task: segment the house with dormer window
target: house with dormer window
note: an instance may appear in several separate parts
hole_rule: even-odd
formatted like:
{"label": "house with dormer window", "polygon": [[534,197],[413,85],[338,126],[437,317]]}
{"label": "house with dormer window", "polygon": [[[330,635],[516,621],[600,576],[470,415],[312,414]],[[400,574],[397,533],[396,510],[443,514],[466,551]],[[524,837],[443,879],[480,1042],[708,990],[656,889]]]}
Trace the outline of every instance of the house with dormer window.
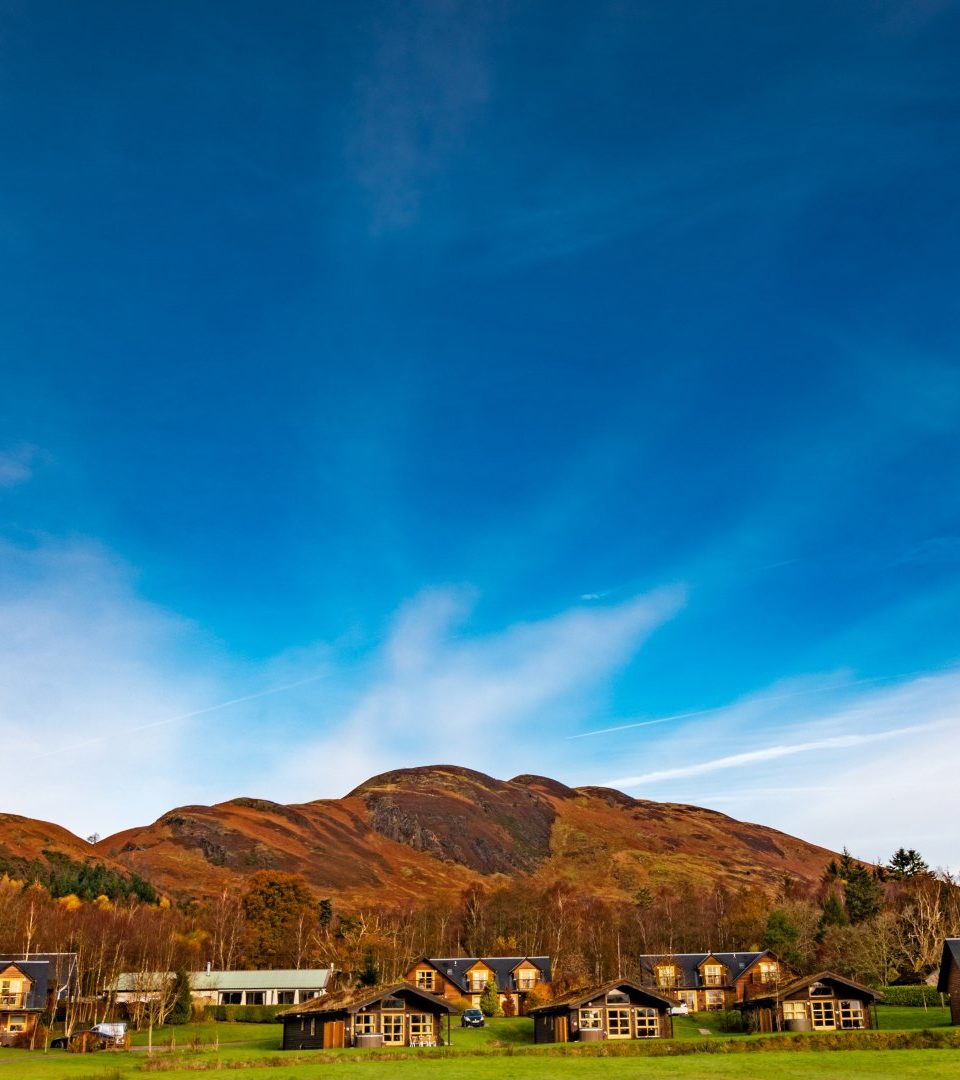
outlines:
{"label": "house with dormer window", "polygon": [[534,987],[551,982],[551,963],[549,957],[483,957],[423,958],[408,970],[404,978],[421,990],[439,995],[448,1000],[464,998],[477,1007],[481,996],[490,981],[495,983],[501,1007],[512,998],[518,1015],[524,1014],[526,997]]}
{"label": "house with dormer window", "polygon": [[0,961],[0,1045],[9,1045],[29,1037],[47,1004],[49,963],[43,962],[18,961]]}
{"label": "house with dormer window", "polygon": [[719,952],[664,954],[647,954],[640,957],[641,983],[668,996],[677,1004],[685,1004],[691,1012],[727,1009],[759,993],[775,989],[778,984],[793,978],[795,973],[768,950],[754,952]]}

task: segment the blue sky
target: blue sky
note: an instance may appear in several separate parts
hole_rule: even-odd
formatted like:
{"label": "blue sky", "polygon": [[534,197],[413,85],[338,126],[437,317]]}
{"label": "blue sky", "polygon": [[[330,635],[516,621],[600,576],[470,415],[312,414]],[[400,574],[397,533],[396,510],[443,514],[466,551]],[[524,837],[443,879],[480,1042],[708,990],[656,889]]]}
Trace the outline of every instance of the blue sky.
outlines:
{"label": "blue sky", "polygon": [[958,870],[956,774],[960,766],[960,415],[959,4],[939,1],[826,4],[313,3],[18,3],[0,10],[0,364],[0,716],[14,779],[6,810],[56,820],[85,835],[149,821],[173,805],[251,794],[287,801],[336,796],[381,769],[450,760],[504,777],[531,770],[574,783],[614,783],[637,796],[707,805],[873,859],[903,844]]}

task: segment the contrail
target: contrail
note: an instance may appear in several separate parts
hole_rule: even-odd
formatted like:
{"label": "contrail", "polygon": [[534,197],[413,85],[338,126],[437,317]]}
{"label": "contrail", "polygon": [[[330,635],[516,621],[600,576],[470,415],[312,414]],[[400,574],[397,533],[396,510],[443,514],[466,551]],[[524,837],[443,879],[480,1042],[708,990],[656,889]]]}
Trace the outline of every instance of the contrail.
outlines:
{"label": "contrail", "polygon": [[[734,702],[719,706],[678,713],[659,718],[622,724],[566,736],[568,740],[579,739],[674,721],[699,716],[724,712],[739,705],[748,704],[755,704],[761,707],[768,703],[832,692],[842,692],[850,687],[898,681],[923,675],[929,675],[934,673],[920,670],[893,676],[885,676],[852,680],[839,685],[833,685],[783,692]],[[946,671],[954,670],[951,665],[939,670]]]}
{"label": "contrail", "polygon": [[[271,688],[182,714],[123,729],[125,733],[134,733],[179,722],[227,708],[231,706],[287,691],[323,679],[325,675],[319,674],[288,684]],[[84,741],[57,748],[39,756],[40,759],[106,742],[106,736],[97,736]]]}

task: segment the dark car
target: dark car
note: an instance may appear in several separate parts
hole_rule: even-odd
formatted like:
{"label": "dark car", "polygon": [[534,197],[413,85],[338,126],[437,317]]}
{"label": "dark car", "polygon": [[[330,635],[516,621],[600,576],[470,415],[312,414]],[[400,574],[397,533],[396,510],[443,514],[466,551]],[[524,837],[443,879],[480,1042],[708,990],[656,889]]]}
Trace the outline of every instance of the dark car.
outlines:
{"label": "dark car", "polygon": [[112,1041],[101,1032],[94,1029],[73,1032],[70,1036],[60,1036],[52,1040],[49,1045],[53,1049],[66,1049],[71,1045],[84,1044],[87,1051],[106,1049]]}
{"label": "dark car", "polygon": [[467,1008],[461,1016],[461,1027],[485,1027],[485,1019],[482,1011],[478,1008]]}

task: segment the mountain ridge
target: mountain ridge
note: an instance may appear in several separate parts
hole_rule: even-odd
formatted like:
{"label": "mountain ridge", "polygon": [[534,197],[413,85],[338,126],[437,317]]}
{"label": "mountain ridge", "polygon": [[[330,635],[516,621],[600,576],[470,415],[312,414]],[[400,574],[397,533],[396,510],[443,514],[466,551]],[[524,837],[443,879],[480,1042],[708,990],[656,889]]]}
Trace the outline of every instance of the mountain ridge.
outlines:
{"label": "mountain ridge", "polygon": [[598,897],[628,899],[642,889],[764,886],[774,890],[786,876],[808,884],[817,881],[834,852],[768,827],[736,820],[717,811],[691,805],[635,799],[615,789],[593,786],[569,787],[548,777],[524,774],[503,781],[460,765],[431,765],[383,772],[356,786],[343,797],[288,805],[246,795],[208,806],[197,804],[170,809],[149,825],[126,829],[91,844],[56,825],[0,814],[0,850],[24,858],[37,857],[45,847],[139,875],[173,898],[203,900],[235,886],[260,869],[301,874],[318,894],[354,904],[408,903],[443,894],[459,895],[469,885],[522,877],[537,881],[564,880]]}

